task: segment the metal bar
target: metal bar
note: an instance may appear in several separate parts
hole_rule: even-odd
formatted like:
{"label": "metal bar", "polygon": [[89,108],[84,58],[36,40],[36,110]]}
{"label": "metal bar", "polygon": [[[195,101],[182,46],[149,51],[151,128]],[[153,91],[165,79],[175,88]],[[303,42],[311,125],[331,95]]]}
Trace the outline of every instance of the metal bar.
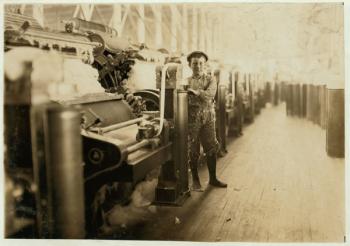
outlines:
{"label": "metal bar", "polygon": [[144,120],[149,118],[151,116],[144,116],[139,118],[138,118],[123,122],[112,125],[105,127],[98,128],[100,127],[98,127],[90,128],[90,130],[99,132],[101,134],[115,130],[117,130],[131,125],[136,124]]}
{"label": "metal bar", "polygon": [[141,148],[145,147],[145,146],[149,145],[150,141],[150,140],[145,139],[139,142],[134,145],[132,145],[128,147],[127,148],[127,152],[128,154],[136,151],[140,149]]}
{"label": "metal bar", "polygon": [[[24,36],[27,36],[35,38],[36,37],[47,39],[53,39],[59,41],[63,41],[72,43],[83,44],[91,46],[95,46],[100,47],[101,45],[101,44],[97,42],[87,41],[77,40],[76,37],[72,37],[71,39],[62,37],[58,37],[53,35],[47,35],[39,33],[32,32],[34,33],[25,33]],[[82,37],[84,37],[83,35]]]}

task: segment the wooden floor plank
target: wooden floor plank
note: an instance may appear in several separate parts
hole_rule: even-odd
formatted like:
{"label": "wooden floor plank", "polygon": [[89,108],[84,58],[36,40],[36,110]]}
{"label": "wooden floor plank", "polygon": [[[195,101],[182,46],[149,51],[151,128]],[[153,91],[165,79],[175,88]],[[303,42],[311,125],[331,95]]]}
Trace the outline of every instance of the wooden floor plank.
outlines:
{"label": "wooden floor plank", "polygon": [[[345,231],[345,180],[344,159],[335,159],[327,156],[325,150],[325,131],[305,119],[294,118],[285,116],[284,105],[264,109],[255,122],[244,129],[244,135],[228,144],[229,153],[218,161],[217,171],[219,178],[228,183],[228,189],[207,188],[203,193],[192,193],[191,197],[185,202],[184,206],[179,208],[159,207],[157,215],[146,223],[135,235],[135,239],[154,240],[218,241],[267,242],[342,242]],[[204,166],[200,171],[201,182],[205,187],[208,180],[208,170]],[[176,216],[181,220],[180,224],[173,223]]]}

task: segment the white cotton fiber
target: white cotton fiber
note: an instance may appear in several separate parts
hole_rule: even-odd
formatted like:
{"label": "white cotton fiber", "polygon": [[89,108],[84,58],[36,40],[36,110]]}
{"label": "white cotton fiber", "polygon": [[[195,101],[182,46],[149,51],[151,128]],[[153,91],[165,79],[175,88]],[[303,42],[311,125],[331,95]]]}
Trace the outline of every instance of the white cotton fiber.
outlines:
{"label": "white cotton fiber", "polygon": [[100,84],[98,81],[98,73],[97,69],[93,68],[91,65],[83,63],[80,59],[64,59],[64,77],[63,79],[64,83],[73,84],[76,86],[77,92],[78,94],[82,95],[91,93],[104,92],[104,88]]}
{"label": "white cotton fiber", "polygon": [[132,91],[146,89],[156,89],[156,72],[157,63],[146,62],[137,60],[135,64],[132,68],[129,74],[128,85],[128,86]]}

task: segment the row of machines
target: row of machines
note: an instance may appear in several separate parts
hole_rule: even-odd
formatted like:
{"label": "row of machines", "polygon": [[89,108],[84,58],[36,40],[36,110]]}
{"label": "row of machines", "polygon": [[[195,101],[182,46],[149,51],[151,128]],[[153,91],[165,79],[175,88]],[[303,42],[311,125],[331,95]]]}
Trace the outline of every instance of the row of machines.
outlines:
{"label": "row of machines", "polygon": [[[154,190],[154,205],[181,205],[190,194],[188,181],[187,138],[187,91],[181,86],[184,79],[184,65],[176,59],[170,59],[164,52],[148,50],[144,45],[133,44],[119,36],[115,30],[100,24],[75,18],[64,20],[64,30],[48,30],[41,27],[33,18],[15,13],[5,13],[4,45],[5,53],[5,95],[4,99],[5,145],[5,193],[6,238],[95,238],[100,226],[104,223],[105,215],[115,204],[125,205],[129,203],[136,185],[144,181],[149,173],[160,168],[157,184]],[[252,74],[231,70],[216,69],[212,72],[218,82],[217,105],[217,133],[222,149],[222,155],[226,152],[226,138],[230,135],[239,133],[245,122],[253,122],[255,116],[266,103],[269,90],[261,86]],[[60,63],[49,65],[53,62],[48,58],[40,63],[34,61],[39,56],[50,57],[53,53],[62,60],[77,60],[81,63],[74,73],[83,81],[79,88],[86,92],[78,93],[75,86],[64,82],[66,75],[60,75],[60,70],[65,70],[78,63],[74,62],[60,68]],[[131,73],[140,70],[137,65],[141,62],[150,65],[147,69],[152,75],[141,88],[132,90]],[[108,187],[109,198],[99,196],[101,187]],[[87,68],[97,72],[90,75]],[[52,86],[55,79],[57,86]]]}
{"label": "row of machines", "polygon": [[326,85],[303,84],[297,83],[286,83],[282,83],[281,88],[283,92],[283,100],[286,101],[286,109],[287,115],[300,117],[308,119],[324,128],[326,127],[326,110],[327,94]]}
{"label": "row of machines", "polygon": [[216,98],[217,132],[218,139],[221,145],[220,156],[224,155],[227,151],[227,144],[226,142],[228,137],[239,136],[242,134],[243,127],[245,123],[253,123],[255,116],[261,112],[261,109],[265,107],[266,103],[272,102],[272,92],[271,83],[259,81],[256,74],[248,73],[243,73],[237,70],[220,68],[214,71],[214,76],[218,82],[218,90]]}
{"label": "row of machines", "polygon": [[287,116],[305,119],[317,125],[326,130],[326,152],[330,157],[343,158],[345,154],[344,121],[344,94],[342,89],[338,89],[328,88],[326,84],[317,83],[300,83],[295,81],[293,82],[282,82],[280,86],[281,96],[281,100],[286,101],[286,112]]}

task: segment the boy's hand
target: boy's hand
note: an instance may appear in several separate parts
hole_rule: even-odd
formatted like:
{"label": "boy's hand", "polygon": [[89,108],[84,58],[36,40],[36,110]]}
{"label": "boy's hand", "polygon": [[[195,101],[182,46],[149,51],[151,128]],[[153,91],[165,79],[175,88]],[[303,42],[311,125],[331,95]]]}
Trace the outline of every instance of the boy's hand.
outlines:
{"label": "boy's hand", "polygon": [[188,89],[189,92],[197,96],[200,94],[199,91],[191,89]]}

